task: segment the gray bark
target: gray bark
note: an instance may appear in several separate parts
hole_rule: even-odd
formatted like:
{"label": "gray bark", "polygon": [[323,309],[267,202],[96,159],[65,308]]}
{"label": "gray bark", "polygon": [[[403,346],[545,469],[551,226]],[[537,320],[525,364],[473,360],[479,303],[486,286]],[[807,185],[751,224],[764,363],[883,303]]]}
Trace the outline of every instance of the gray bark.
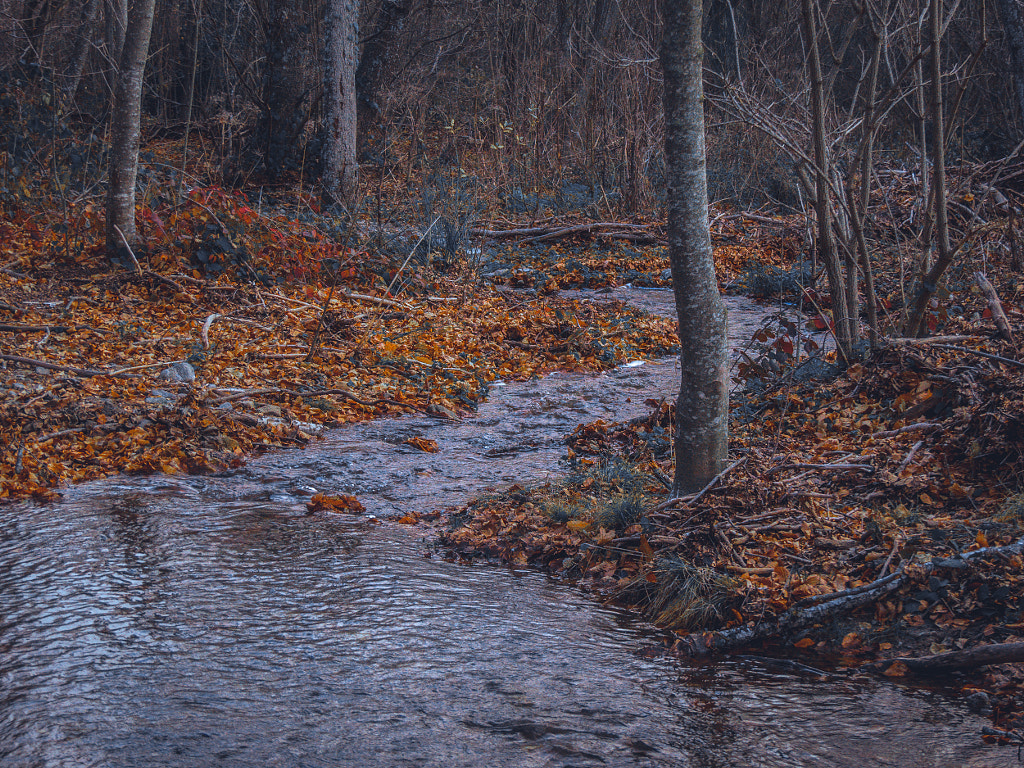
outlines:
{"label": "gray bark", "polygon": [[[815,169],[814,179],[815,205],[817,220],[817,249],[825,267],[831,293],[834,331],[838,347],[848,361],[853,355],[853,346],[858,336],[856,318],[850,311],[850,288],[844,281],[834,235],[832,208],[828,187],[828,181],[831,175],[831,165],[825,141],[824,110],[824,89],[817,35],[816,6],[813,0],[802,0],[802,15],[807,43],[811,83],[812,128]],[[851,292],[856,293],[855,281]]]}
{"label": "gray bark", "polygon": [[74,99],[78,89],[82,74],[92,46],[92,33],[100,4],[99,0],[85,0],[81,18],[81,26],[78,33],[64,88],[64,95],[69,101]]}
{"label": "gray bark", "polygon": [[358,20],[358,0],[328,0],[325,23],[324,99],[325,133],[323,148],[323,191],[326,203],[351,206],[356,194],[358,170],[356,154],[357,122],[356,83]]}
{"label": "gray bark", "polygon": [[130,7],[118,71],[115,82],[110,134],[111,142],[106,219],[106,238],[108,251],[115,253],[123,246],[122,238],[134,247],[137,239],[135,224],[135,189],[140,139],[140,126],[143,79],[154,15],[155,0],[135,0]]}
{"label": "gray bark", "polygon": [[717,287],[708,221],[702,78],[701,0],[662,0],[664,27],[661,55],[664,78],[664,99],[668,201],[668,245],[679,324],[681,379],[676,411],[674,497],[698,491],[721,471],[728,451],[728,376],[727,372],[726,311]]}
{"label": "gray bark", "polygon": [[357,97],[358,119],[362,135],[379,113],[377,99],[385,70],[388,55],[396,36],[401,29],[404,20],[412,9],[413,0],[384,0],[377,19],[373,33],[364,45],[355,76]]}
{"label": "gray bark", "polygon": [[1017,0],[996,0],[996,4],[1009,49],[1011,58],[1018,112],[1019,125],[1024,128],[1024,29]]}
{"label": "gray bark", "polygon": [[263,170],[271,180],[276,180],[285,169],[297,167],[299,160],[299,139],[307,117],[304,106],[308,86],[302,64],[302,51],[308,31],[299,0],[269,0],[266,5],[264,21],[266,28],[264,52],[263,95],[263,113],[251,146],[257,155],[262,155]]}
{"label": "gray bark", "polygon": [[938,0],[930,0],[929,44],[930,48],[929,64],[932,88],[931,115],[934,132],[931,143],[932,165],[932,198],[934,205],[934,235],[937,247],[937,258],[929,271],[920,279],[904,335],[914,337],[927,333],[926,313],[930,302],[937,291],[938,283],[951,263],[955,254],[950,243],[948,219],[945,165],[945,132],[940,45],[942,24],[941,15],[942,3]]}

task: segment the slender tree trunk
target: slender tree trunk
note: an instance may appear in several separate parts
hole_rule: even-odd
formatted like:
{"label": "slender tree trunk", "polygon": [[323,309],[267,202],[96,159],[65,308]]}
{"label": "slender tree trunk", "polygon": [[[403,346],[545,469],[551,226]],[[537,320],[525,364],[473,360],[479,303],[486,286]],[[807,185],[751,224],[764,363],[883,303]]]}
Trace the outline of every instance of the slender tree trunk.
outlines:
{"label": "slender tree trunk", "polygon": [[357,130],[356,78],[358,35],[358,0],[328,0],[325,23],[324,102],[325,134],[323,148],[323,195],[327,204],[340,204],[350,208],[356,196],[358,170],[356,152]]}
{"label": "slender tree trunk", "polygon": [[856,338],[856,318],[849,315],[848,287],[844,282],[833,230],[832,208],[828,188],[828,182],[831,172],[828,152],[825,142],[823,81],[817,37],[816,8],[813,0],[802,0],[802,13],[807,43],[811,82],[812,129],[813,135],[815,170],[815,206],[817,218],[817,249],[826,269],[832,301],[834,331],[838,347],[847,360],[851,359]]}
{"label": "slender tree trunk", "polygon": [[939,281],[951,263],[954,255],[949,237],[945,168],[945,132],[941,70],[941,0],[930,0],[930,23],[929,27],[930,45],[929,67],[932,84],[932,111],[933,133],[931,148],[933,170],[932,177],[932,199],[934,203],[934,234],[938,251],[936,261],[929,271],[919,281],[905,332],[910,337],[922,335],[927,331],[925,316],[930,302],[937,290]]}
{"label": "slender tree trunk", "polygon": [[728,376],[727,371],[726,310],[718,292],[709,230],[702,85],[701,0],[662,0],[664,27],[661,55],[664,77],[664,100],[668,197],[668,240],[681,347],[681,381],[676,411],[674,495],[681,495],[699,490],[721,471],[728,449]]}
{"label": "slender tree trunk", "polygon": [[83,71],[91,49],[93,29],[100,5],[100,0],[85,0],[81,17],[81,25],[75,42],[75,46],[64,87],[64,95],[68,102],[72,101],[76,95]]}
{"label": "slender tree trunk", "polygon": [[1017,0],[995,0],[1010,52],[1018,112],[1019,127],[1024,128],[1024,28]]}
{"label": "slender tree trunk", "polygon": [[135,0],[131,6],[115,85],[111,122],[111,142],[106,219],[106,237],[108,252],[115,253],[127,242],[133,247],[137,240],[135,224],[135,189],[140,139],[140,127],[143,80],[155,8],[155,0]]}
{"label": "slender tree trunk", "polygon": [[373,33],[364,45],[355,76],[359,130],[359,135],[363,136],[368,128],[379,115],[379,108],[377,98],[383,78],[388,55],[396,37],[413,6],[413,0],[384,0],[377,19]]}
{"label": "slender tree trunk", "polygon": [[105,33],[108,55],[114,68],[119,67],[128,21],[128,0],[105,0],[106,29]]}

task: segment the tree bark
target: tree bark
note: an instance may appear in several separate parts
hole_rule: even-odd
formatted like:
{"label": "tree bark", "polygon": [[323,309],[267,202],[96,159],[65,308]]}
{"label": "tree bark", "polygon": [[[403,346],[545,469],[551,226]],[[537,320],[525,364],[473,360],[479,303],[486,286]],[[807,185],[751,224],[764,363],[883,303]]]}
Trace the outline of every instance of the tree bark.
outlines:
{"label": "tree bark", "polygon": [[283,171],[297,166],[299,138],[306,120],[305,102],[307,90],[301,59],[302,47],[308,28],[304,23],[302,10],[297,0],[269,0],[264,13],[265,32],[263,86],[263,112],[251,146],[255,154],[262,156],[263,170],[271,181],[277,180]]}
{"label": "tree bark", "polygon": [[100,4],[99,0],[85,0],[82,11],[80,28],[75,42],[75,46],[65,82],[64,95],[69,102],[73,100],[77,92],[83,71],[91,49],[93,28]]}
{"label": "tree bark", "polygon": [[727,372],[726,311],[718,290],[709,231],[702,85],[701,0],[662,0],[664,27],[661,55],[664,78],[664,99],[668,201],[668,241],[681,347],[681,379],[676,411],[674,497],[698,491],[722,470],[728,447],[728,376]]}
{"label": "tree bark", "polygon": [[1024,29],[1017,0],[996,0],[996,4],[1006,38],[1011,58],[1018,113],[1019,126],[1024,128]]}
{"label": "tree bark", "polygon": [[356,70],[357,62],[358,0],[329,0],[326,11],[324,69],[324,108],[325,130],[322,161],[323,171],[322,183],[324,200],[329,205],[338,204],[351,208],[356,196],[358,176],[356,152],[357,129]]}
{"label": "tree bark", "polygon": [[955,670],[968,669],[993,664],[1024,662],[1024,641],[1015,643],[1001,643],[979,646],[973,648],[921,657],[902,657],[895,660],[904,663],[913,672],[921,674],[940,674]]}
{"label": "tree bark", "polygon": [[941,74],[941,0],[930,0],[930,14],[929,37],[930,50],[929,62],[932,90],[931,115],[934,133],[931,142],[932,166],[932,199],[934,203],[934,233],[938,253],[934,265],[918,282],[916,294],[905,332],[906,336],[914,337],[925,335],[927,328],[925,317],[930,301],[937,291],[939,281],[954,258],[949,236],[945,163],[945,128]]}
{"label": "tree bark", "polygon": [[106,219],[106,239],[108,251],[113,254],[119,251],[126,240],[130,247],[136,244],[137,238],[135,223],[135,190],[140,140],[140,126],[143,79],[154,15],[155,0],[134,0],[130,9],[118,71],[115,81],[110,133],[111,141]]}
{"label": "tree bark", "polygon": [[847,286],[844,282],[833,229],[832,209],[828,187],[831,172],[828,152],[825,141],[823,81],[817,35],[815,14],[817,9],[814,0],[802,0],[802,15],[807,43],[811,83],[812,128],[815,169],[815,207],[817,218],[817,249],[826,269],[832,301],[834,332],[839,349],[848,361],[853,357],[853,345],[859,336],[856,325],[857,317],[851,317]]}
{"label": "tree bark", "polygon": [[379,115],[379,108],[377,98],[383,78],[388,54],[396,37],[413,6],[413,0],[384,0],[378,15],[374,31],[364,45],[355,76],[359,130],[359,135],[364,135],[367,129]]}

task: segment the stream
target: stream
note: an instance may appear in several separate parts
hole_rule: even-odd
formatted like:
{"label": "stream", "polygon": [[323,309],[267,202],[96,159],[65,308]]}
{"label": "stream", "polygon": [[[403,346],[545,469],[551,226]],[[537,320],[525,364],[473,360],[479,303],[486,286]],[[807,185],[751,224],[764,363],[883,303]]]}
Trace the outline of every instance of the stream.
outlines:
{"label": "stream", "polygon": [[[652,629],[538,573],[440,561],[419,530],[373,519],[456,504],[494,488],[558,476],[563,435],[581,422],[641,415],[645,398],[672,396],[679,382],[674,360],[626,366],[600,376],[557,374],[532,382],[495,387],[477,414],[456,423],[418,416],[383,420],[336,430],[304,451],[272,452],[216,477],[117,477],[67,488],[60,503],[0,506],[0,767],[55,768],[402,766],[727,766],[974,767],[1020,766],[1015,748],[984,745],[979,734],[986,721],[947,696],[765,658],[735,657],[695,666],[660,654]],[[305,501],[315,492],[357,494],[369,515],[305,515]],[[747,299],[728,298],[733,337],[744,340],[766,311]],[[411,435],[437,440],[441,452],[427,455],[400,443]],[[637,301],[671,307],[667,293],[647,291]]]}

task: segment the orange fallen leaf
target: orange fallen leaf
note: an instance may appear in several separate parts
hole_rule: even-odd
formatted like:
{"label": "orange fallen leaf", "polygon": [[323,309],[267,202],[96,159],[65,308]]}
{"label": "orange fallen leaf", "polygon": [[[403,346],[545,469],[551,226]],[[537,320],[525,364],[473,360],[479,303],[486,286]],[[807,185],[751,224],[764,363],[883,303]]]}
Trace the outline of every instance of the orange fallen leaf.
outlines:
{"label": "orange fallen leaf", "polygon": [[814,640],[808,637],[806,637],[799,640],[794,643],[794,647],[801,648],[806,648],[814,645]]}
{"label": "orange fallen leaf", "polygon": [[438,445],[435,441],[419,437],[412,437],[402,442],[427,453],[435,453],[439,451]]}
{"label": "orange fallen leaf", "polygon": [[406,514],[397,521],[397,522],[401,524],[412,525],[419,523],[418,517],[414,514]]}
{"label": "orange fallen leaf", "polygon": [[861,637],[855,632],[849,632],[843,639],[841,644],[843,648],[847,650],[861,646]]}
{"label": "orange fallen leaf", "polygon": [[883,675],[891,677],[903,677],[909,675],[909,669],[905,663],[901,661],[896,661],[884,670]]}
{"label": "orange fallen leaf", "polygon": [[331,496],[323,494],[315,494],[307,504],[307,510],[311,512],[321,511],[361,513],[366,511],[364,507],[355,496],[342,494],[337,496]]}

